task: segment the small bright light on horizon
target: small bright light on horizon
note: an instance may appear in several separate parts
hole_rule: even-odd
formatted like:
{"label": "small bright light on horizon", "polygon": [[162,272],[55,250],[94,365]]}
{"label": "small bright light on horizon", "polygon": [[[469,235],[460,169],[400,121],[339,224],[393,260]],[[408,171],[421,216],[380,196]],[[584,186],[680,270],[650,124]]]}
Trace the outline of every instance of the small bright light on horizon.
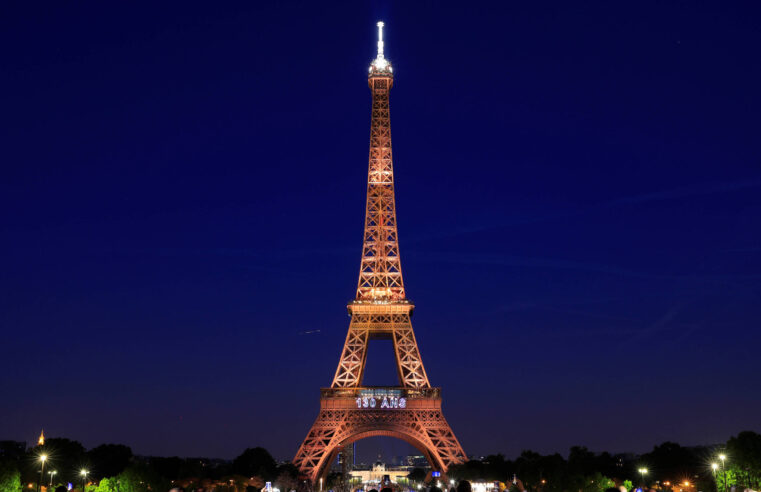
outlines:
{"label": "small bright light on horizon", "polygon": [[724,454],[720,454],[719,457],[720,460],[724,461],[726,459],[726,455]]}

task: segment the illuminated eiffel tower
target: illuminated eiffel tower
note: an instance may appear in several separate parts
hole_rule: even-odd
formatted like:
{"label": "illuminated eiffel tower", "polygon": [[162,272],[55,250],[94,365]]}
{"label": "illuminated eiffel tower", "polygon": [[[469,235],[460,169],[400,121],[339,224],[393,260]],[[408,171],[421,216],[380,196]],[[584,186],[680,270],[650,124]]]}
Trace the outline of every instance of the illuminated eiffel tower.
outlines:
{"label": "illuminated eiffel tower", "polygon": [[[365,225],[361,264],[355,300],[348,305],[351,321],[343,350],[331,387],[321,389],[320,412],[293,460],[304,476],[314,482],[325,477],[338,452],[344,447],[358,440],[374,436],[389,436],[407,441],[425,455],[434,471],[446,471],[450,465],[467,461],[466,455],[441,412],[441,390],[430,386],[420,355],[410,319],[414,306],[405,296],[399,252],[395,203],[389,105],[389,93],[394,81],[391,64],[384,58],[383,23],[378,22],[378,53],[369,70],[368,82],[372,93],[372,113]],[[369,340],[379,338],[392,339],[394,347],[400,386],[388,387],[363,387],[362,383]]]}

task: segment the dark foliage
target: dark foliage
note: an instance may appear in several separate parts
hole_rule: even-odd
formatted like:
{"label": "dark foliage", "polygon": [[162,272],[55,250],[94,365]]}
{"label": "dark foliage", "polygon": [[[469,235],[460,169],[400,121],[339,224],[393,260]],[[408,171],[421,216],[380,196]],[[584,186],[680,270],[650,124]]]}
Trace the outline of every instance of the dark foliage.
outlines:
{"label": "dark foliage", "polygon": [[273,480],[277,475],[277,465],[274,459],[267,450],[261,447],[247,448],[243,453],[234,460],[232,466],[233,473],[249,477],[258,476],[269,481]]}
{"label": "dark foliage", "polygon": [[409,480],[415,482],[422,482],[425,478],[427,474],[426,471],[421,468],[413,468],[409,474],[408,477]]}
{"label": "dark foliage", "polygon": [[[574,446],[569,451],[568,460],[559,454],[542,455],[526,449],[514,461],[497,454],[450,467],[447,475],[465,486],[466,481],[503,481],[510,490],[527,490],[531,492],[601,492],[626,480],[639,484],[652,485],[669,481],[677,483],[688,479],[697,485],[697,490],[712,492],[716,490],[716,482],[724,479],[723,471],[714,476],[708,466],[721,452],[727,454],[726,477],[728,485],[755,488],[761,483],[761,435],[747,430],[730,439],[724,447],[684,447],[672,442],[664,442],[641,456],[591,452],[586,447]],[[172,481],[182,480],[197,484],[235,480],[237,491],[254,484],[247,482],[252,478],[274,482],[283,490],[299,489],[302,485],[297,468],[289,463],[278,466],[268,451],[260,447],[247,449],[231,463],[200,458],[158,457],[134,457],[129,447],[115,444],[103,444],[87,452],[79,442],[61,438],[51,438],[42,446],[33,447],[22,454],[17,445],[9,442],[0,447],[0,482],[9,484],[14,491],[17,483],[37,483],[40,475],[40,454],[46,454],[45,479],[49,479],[48,471],[58,471],[54,485],[68,482],[82,484],[78,471],[84,467],[90,470],[88,477],[96,482],[110,477],[122,492],[143,492],[168,490]],[[343,476],[339,473],[329,474],[326,485],[339,489],[343,486]],[[408,476],[412,482],[422,482],[426,477],[427,471],[416,467]],[[637,469],[646,466],[649,472],[646,477],[639,476]],[[109,486],[103,486],[101,492],[109,492]]]}
{"label": "dark foliage", "polygon": [[89,461],[91,474],[94,479],[99,480],[105,477],[112,477],[117,475],[123,471],[128,466],[133,455],[131,450],[128,446],[117,444],[103,444],[94,448],[87,452],[87,457]]}
{"label": "dark foliage", "polygon": [[88,459],[84,446],[80,442],[64,438],[48,438],[43,446],[36,446],[28,450],[22,466],[21,465],[22,481],[35,483],[39,480],[40,468],[39,457],[44,454],[48,457],[45,463],[45,471],[56,470],[56,483],[75,482],[79,480],[79,470],[89,466]]}

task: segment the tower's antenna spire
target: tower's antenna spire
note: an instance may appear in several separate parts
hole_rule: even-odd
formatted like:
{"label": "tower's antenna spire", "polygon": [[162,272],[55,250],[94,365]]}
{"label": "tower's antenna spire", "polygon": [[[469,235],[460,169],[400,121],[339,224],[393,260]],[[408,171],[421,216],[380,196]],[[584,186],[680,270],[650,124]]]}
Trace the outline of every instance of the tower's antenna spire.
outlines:
{"label": "tower's antenna spire", "polygon": [[382,21],[377,22],[378,31],[377,52],[377,56],[373,61],[370,68],[370,73],[382,73],[385,75],[390,75],[392,71],[390,64],[384,57],[384,49],[383,32],[384,22]]}
{"label": "tower's antenna spire", "polygon": [[378,49],[377,58],[380,59],[384,59],[384,51],[383,32],[384,22],[380,20],[377,24],[378,30],[378,34],[377,51]]}

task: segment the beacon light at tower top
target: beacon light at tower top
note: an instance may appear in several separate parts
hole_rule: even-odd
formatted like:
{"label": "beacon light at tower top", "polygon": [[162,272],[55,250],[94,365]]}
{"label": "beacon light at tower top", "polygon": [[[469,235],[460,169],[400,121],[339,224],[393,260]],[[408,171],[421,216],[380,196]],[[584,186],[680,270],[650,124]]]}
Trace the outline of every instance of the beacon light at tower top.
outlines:
{"label": "beacon light at tower top", "polygon": [[377,72],[386,72],[390,73],[393,71],[389,61],[384,58],[384,50],[383,31],[384,23],[380,20],[377,24],[378,30],[377,55],[373,61],[369,69],[370,73]]}

